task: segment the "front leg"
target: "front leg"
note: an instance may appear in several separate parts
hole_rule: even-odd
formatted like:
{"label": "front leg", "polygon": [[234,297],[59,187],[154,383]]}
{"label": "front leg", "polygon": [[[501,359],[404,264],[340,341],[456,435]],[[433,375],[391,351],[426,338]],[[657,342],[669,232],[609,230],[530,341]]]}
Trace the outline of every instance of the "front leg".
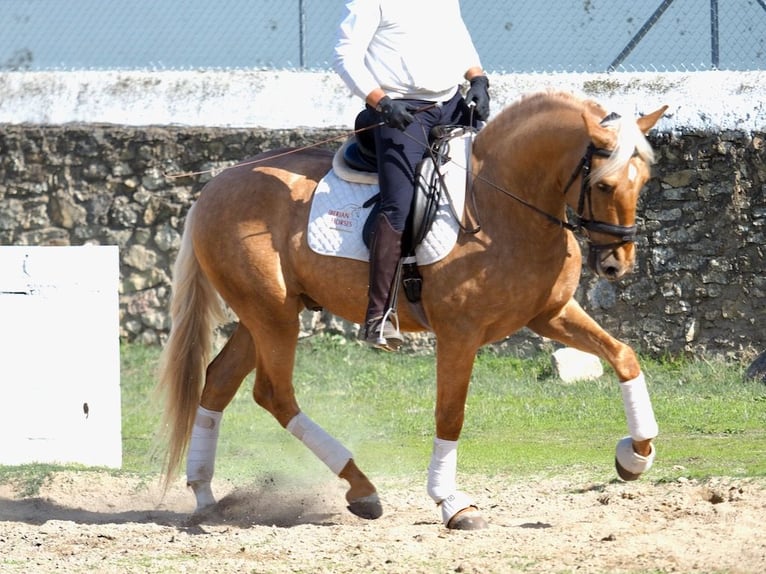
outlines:
{"label": "front leg", "polygon": [[629,432],[629,436],[621,440],[618,444],[615,458],[616,468],[619,475],[623,480],[630,481],[637,479],[652,466],[656,452],[652,442],[658,433],[658,425],[655,418],[643,372],[638,377],[620,383]]}
{"label": "front leg", "polygon": [[571,299],[562,309],[555,313],[540,315],[528,324],[529,328],[541,335],[586,352],[599,356],[612,366],[619,378],[628,427],[630,436],[623,439],[618,443],[616,454],[617,473],[625,480],[634,480],[651,467],[656,452],[652,442],[659,432],[643,374],[635,350],[611,336],[587,314],[575,300]]}
{"label": "front leg", "polygon": [[435,414],[436,430],[431,459],[428,470],[427,492],[440,509],[443,523],[450,529],[472,530],[486,528],[487,524],[471,498],[457,488],[457,446],[463,423],[465,405],[476,349],[466,345],[463,337],[457,334],[446,342],[447,336],[439,335],[437,346],[437,393]]}

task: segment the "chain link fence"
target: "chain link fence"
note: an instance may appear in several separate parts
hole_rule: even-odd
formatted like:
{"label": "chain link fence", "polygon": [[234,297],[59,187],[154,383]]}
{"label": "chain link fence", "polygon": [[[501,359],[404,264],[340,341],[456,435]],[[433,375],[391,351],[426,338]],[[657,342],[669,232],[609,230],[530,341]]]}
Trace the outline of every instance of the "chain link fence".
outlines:
{"label": "chain link fence", "polygon": [[[127,0],[119,3],[99,0],[0,0],[0,70],[103,69],[328,69],[331,60],[336,28],[345,0]],[[513,2],[501,0],[461,0],[462,11],[488,71],[512,73],[551,72],[757,70],[766,68],[766,0],[552,0],[545,2]],[[424,49],[432,50],[438,66],[439,45],[450,41],[448,37],[423,38]]]}

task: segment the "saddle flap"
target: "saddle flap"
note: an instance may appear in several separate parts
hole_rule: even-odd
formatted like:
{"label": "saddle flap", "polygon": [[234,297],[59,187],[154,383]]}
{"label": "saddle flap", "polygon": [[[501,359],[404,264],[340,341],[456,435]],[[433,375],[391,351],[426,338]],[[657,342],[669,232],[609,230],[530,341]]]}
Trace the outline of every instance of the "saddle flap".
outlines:
{"label": "saddle flap", "polygon": [[[370,253],[362,240],[364,224],[373,208],[374,196],[378,193],[377,174],[366,172],[354,172],[343,162],[342,148],[334,155],[333,168],[319,183],[312,200],[308,229],[308,242],[313,251],[322,254],[367,261]],[[461,228],[465,201],[466,175],[470,160],[470,132],[460,132],[456,138],[450,140],[449,151],[441,156],[452,160],[439,168],[440,175],[437,179],[444,182],[446,192],[436,194],[439,200],[426,236],[414,249],[418,265],[429,265],[447,256],[454,246]],[[349,177],[362,180],[349,182]],[[434,162],[423,163],[433,167]],[[431,175],[425,175],[427,181]]]}
{"label": "saddle flap", "polygon": [[471,155],[471,145],[473,130],[462,126],[439,126],[438,137],[432,142],[431,153],[418,165],[418,178],[412,206],[412,249],[417,248],[427,236],[440,210],[440,206],[447,206],[452,210],[452,214],[459,223],[462,215]]}

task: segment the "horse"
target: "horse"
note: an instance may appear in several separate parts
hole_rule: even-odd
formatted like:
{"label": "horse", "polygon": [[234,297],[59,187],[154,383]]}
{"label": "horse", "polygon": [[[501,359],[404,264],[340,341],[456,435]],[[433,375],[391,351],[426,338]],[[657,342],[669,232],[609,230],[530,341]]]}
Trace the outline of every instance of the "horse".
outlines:
{"label": "horse", "polygon": [[[614,281],[632,270],[635,260],[636,215],[639,193],[649,178],[654,155],[646,136],[668,106],[634,119],[610,114],[598,103],[566,93],[544,92],[525,96],[497,113],[475,136],[470,157],[468,191],[472,199],[464,217],[478,224],[462,226],[455,245],[444,259],[422,267],[422,307],[428,326],[408,302],[399,309],[400,329],[411,332],[432,330],[436,341],[435,432],[426,489],[440,510],[443,523],[449,529],[478,529],[488,526],[475,501],[457,486],[457,450],[472,367],[479,348],[527,327],[540,335],[600,357],[614,369],[621,388],[629,434],[617,442],[615,465],[620,478],[634,481],[653,464],[658,427],[636,351],[606,332],[574,299],[583,264],[578,235],[589,245],[588,266],[597,276]],[[221,418],[245,377],[255,370],[252,398],[349,485],[345,495],[348,511],[364,519],[378,519],[384,512],[375,486],[357,465],[351,452],[300,409],[292,382],[301,310],[323,308],[354,323],[362,323],[366,306],[368,263],[318,254],[307,246],[307,221],[314,189],[332,166],[333,151],[311,147],[268,151],[222,171],[206,183],[188,214],[173,271],[170,308],[171,328],[161,356],[158,387],[164,395],[165,481],[176,475],[186,455],[187,484],[195,494],[197,514],[217,504],[211,487]],[[226,304],[238,319],[230,336],[213,360],[212,337]]]}

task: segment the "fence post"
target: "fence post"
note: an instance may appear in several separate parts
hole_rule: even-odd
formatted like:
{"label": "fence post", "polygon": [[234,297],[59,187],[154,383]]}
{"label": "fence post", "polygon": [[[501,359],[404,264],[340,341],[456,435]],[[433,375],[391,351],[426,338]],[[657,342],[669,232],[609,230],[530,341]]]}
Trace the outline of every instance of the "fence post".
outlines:
{"label": "fence post", "polygon": [[719,69],[719,29],[718,6],[718,0],[711,0],[710,8],[711,28],[711,62],[712,68],[716,70]]}
{"label": "fence post", "polygon": [[653,13],[610,65],[608,66],[607,71],[614,71],[627,57],[640,42],[648,32],[661,17],[670,6],[674,0],[664,0],[661,4]]}
{"label": "fence post", "polygon": [[298,4],[299,14],[299,65],[301,69],[305,68],[306,58],[306,48],[305,44],[306,28],[306,15],[305,11],[304,0],[299,0]]}

